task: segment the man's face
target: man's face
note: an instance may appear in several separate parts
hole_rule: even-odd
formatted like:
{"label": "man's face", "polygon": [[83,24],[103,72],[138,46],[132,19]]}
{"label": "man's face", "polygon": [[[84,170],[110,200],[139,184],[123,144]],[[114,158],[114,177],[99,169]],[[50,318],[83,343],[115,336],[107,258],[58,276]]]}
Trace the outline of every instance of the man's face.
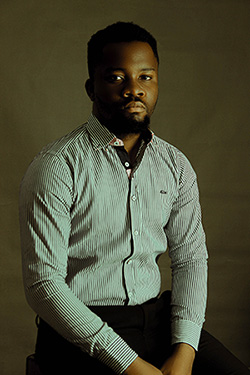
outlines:
{"label": "man's face", "polygon": [[89,83],[90,90],[87,83],[87,90],[90,97],[93,102],[93,113],[100,121],[116,134],[120,134],[139,133],[148,126],[150,118],[154,110],[157,101],[158,93],[158,62],[149,44],[144,42],[133,41],[135,42],[111,43],[105,46],[103,52],[103,58],[101,64],[96,67],[94,78],[94,82]]}

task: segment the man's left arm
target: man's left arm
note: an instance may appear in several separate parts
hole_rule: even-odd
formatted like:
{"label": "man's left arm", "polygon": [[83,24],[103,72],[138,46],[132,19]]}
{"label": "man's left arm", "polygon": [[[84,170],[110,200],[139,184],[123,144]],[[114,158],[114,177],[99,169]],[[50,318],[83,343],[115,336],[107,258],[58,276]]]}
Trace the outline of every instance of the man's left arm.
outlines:
{"label": "man's left arm", "polygon": [[163,375],[187,375],[191,374],[193,361],[195,356],[195,350],[197,350],[201,331],[204,321],[207,293],[207,253],[205,241],[205,236],[201,220],[201,210],[199,202],[199,195],[196,176],[189,162],[181,152],[177,153],[179,181],[178,197],[174,203],[166,230],[169,246],[169,254],[171,259],[172,279],[171,318],[172,344],[174,346],[173,355],[167,360],[162,369]]}
{"label": "man's left arm", "polygon": [[183,343],[178,343],[175,347],[172,355],[167,359],[163,365],[160,370],[162,371],[163,375],[191,375],[192,373],[192,368],[195,357],[195,351],[193,347],[187,344]]}

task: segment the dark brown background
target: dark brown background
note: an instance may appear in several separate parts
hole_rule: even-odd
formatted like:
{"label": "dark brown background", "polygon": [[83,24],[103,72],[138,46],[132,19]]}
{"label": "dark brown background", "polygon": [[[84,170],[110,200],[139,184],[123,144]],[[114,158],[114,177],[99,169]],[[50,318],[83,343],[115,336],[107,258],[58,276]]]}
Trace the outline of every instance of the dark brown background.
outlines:
{"label": "dark brown background", "polygon": [[[87,77],[86,62],[86,44],[90,36],[98,29],[118,20],[133,21],[149,29],[158,40],[160,56],[160,100],[151,124],[155,133],[177,146],[188,156],[198,174],[204,223],[210,257],[209,298],[206,327],[229,347],[238,356],[249,365],[249,268],[250,258],[248,250],[249,208],[249,176],[247,168],[249,141],[248,121],[249,117],[249,20],[250,2],[241,0],[128,0],[124,1],[110,0],[46,0],[40,1],[2,0],[0,7],[1,27],[1,106],[0,169],[1,180],[0,209],[1,256],[0,363],[0,373],[4,375],[24,375],[25,356],[34,350],[35,334],[34,315],[26,303],[22,286],[18,217],[18,188],[22,177],[30,161],[42,146],[76,127],[87,119],[91,106],[84,90],[84,84]],[[168,261],[165,256],[161,261],[164,285],[169,287]]]}

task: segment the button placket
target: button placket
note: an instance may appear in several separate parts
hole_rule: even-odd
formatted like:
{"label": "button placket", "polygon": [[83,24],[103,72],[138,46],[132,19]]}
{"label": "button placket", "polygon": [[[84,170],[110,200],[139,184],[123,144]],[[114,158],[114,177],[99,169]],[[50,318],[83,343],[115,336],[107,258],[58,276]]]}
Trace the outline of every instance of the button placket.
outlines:
{"label": "button placket", "polygon": [[141,222],[140,203],[136,180],[135,176],[130,182],[130,190],[129,205],[131,224],[131,233],[133,240],[133,246],[132,251],[130,258],[126,260],[125,265],[125,277],[126,283],[127,295],[129,299],[129,303],[136,303],[135,288],[135,279],[133,269],[134,266],[132,257],[136,256],[137,251],[140,247],[139,240],[139,235],[141,228]]}
{"label": "button placket", "polygon": [[129,259],[127,259],[125,263],[125,275],[126,285],[127,295],[129,299],[130,303],[134,301],[135,297],[135,281],[133,273],[133,263],[131,258]]}

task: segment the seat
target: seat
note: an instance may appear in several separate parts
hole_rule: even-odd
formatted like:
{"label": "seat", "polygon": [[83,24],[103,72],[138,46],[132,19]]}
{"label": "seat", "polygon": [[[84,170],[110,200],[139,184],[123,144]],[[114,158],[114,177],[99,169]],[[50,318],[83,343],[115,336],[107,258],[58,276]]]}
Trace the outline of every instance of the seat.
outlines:
{"label": "seat", "polygon": [[33,353],[26,358],[26,375],[42,375],[42,373],[39,367],[37,362],[36,361],[35,356]]}

